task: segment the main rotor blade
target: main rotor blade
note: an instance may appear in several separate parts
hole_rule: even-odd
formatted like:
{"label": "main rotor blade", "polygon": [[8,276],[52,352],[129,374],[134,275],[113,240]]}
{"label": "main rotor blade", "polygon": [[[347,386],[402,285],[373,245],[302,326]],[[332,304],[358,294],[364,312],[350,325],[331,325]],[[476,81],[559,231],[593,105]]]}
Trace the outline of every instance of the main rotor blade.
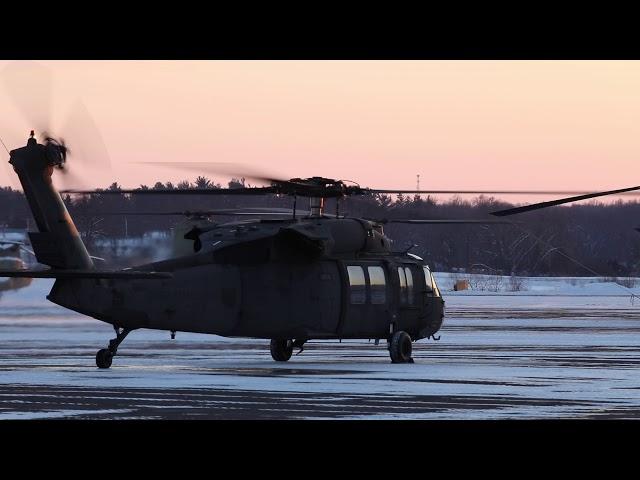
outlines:
{"label": "main rotor blade", "polygon": [[[579,195],[588,194],[590,191],[577,191],[547,190],[543,191],[539,190],[402,190],[380,189],[363,189],[369,193],[406,194],[489,194],[512,195]],[[631,195],[640,195],[640,192],[635,192]]]}
{"label": "main rotor blade", "polygon": [[147,195],[258,195],[279,193],[272,187],[257,187],[243,188],[224,188],[200,189],[196,188],[192,189],[130,189],[108,190],[86,190],[72,189],[62,190],[61,193],[78,194],[97,194],[104,195],[124,194]]}
{"label": "main rotor blade", "polygon": [[146,162],[136,162],[134,163],[165,167],[180,170],[190,170],[202,174],[206,173],[211,174],[222,174],[255,180],[267,183],[279,183],[288,182],[288,180],[260,170],[255,167],[242,164],[238,164],[222,162],[170,162],[148,161]]}
{"label": "main rotor blade", "polygon": [[491,219],[487,220],[479,219],[407,219],[384,219],[382,220],[371,220],[380,223],[387,224],[391,223],[404,224],[511,224],[515,222],[497,220]]}
{"label": "main rotor blade", "polygon": [[639,190],[640,186],[635,186],[627,188],[593,193],[565,198],[518,207],[492,212],[491,215],[498,216],[507,216],[526,212],[539,209],[545,208],[592,198],[609,195],[613,195],[628,192]]}
{"label": "main rotor blade", "polygon": [[[156,212],[128,212],[124,211],[116,212],[99,212],[92,214],[85,215],[102,216],[120,215],[123,216],[184,216],[188,217],[209,216],[277,216],[293,215],[293,209],[276,209],[270,210],[266,209],[257,209],[250,211],[252,209],[227,209],[215,210],[193,211]],[[297,214],[305,214],[310,212],[302,211],[296,211]]]}

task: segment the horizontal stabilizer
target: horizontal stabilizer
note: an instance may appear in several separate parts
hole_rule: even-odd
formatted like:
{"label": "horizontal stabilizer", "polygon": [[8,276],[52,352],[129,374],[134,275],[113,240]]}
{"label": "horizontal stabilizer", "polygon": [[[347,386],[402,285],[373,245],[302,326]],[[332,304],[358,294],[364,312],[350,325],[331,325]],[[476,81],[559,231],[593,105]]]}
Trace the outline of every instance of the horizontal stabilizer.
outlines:
{"label": "horizontal stabilizer", "polygon": [[172,278],[171,272],[157,272],[128,270],[112,271],[88,270],[58,270],[48,269],[46,270],[22,270],[0,271],[0,277],[25,278],[44,278],[67,279],[165,279]]}

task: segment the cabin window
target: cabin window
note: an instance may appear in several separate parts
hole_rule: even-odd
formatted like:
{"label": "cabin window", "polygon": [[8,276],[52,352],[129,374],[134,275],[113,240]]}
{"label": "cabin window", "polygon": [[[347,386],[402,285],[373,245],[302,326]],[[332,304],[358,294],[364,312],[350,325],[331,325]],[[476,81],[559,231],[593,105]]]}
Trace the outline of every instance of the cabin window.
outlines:
{"label": "cabin window", "polygon": [[423,268],[424,272],[426,291],[430,295],[433,291],[433,285],[431,273],[428,267],[424,266]]}
{"label": "cabin window", "polygon": [[348,266],[347,269],[349,279],[350,291],[350,302],[353,304],[362,304],[366,303],[366,285],[364,271],[361,266]]}
{"label": "cabin window", "polygon": [[410,268],[406,267],[403,269],[405,270],[407,287],[406,292],[407,290],[407,298],[408,302],[407,303],[411,305],[414,303],[413,286],[413,277]]}
{"label": "cabin window", "polygon": [[370,266],[368,269],[370,284],[371,304],[386,304],[386,286],[384,269],[379,266]]}

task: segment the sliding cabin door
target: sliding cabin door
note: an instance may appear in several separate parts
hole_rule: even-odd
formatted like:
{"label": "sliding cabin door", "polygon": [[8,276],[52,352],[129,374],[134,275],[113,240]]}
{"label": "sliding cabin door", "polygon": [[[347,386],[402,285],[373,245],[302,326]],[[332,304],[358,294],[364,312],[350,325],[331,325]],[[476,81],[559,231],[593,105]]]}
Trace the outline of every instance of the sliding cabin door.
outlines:
{"label": "sliding cabin door", "polygon": [[390,317],[389,308],[390,296],[388,272],[383,264],[372,262],[344,262],[345,293],[343,306],[345,312],[339,335],[345,338],[386,338],[389,330]]}

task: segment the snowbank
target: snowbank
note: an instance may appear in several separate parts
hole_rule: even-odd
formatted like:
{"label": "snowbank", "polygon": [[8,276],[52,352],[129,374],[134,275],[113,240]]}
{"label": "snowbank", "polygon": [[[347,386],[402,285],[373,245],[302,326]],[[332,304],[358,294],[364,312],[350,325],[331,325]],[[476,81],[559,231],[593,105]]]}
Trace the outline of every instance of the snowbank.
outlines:
{"label": "snowbank", "polygon": [[[511,277],[502,276],[456,273],[433,272],[443,296],[460,295],[464,296],[473,295],[511,295],[520,296],[543,295],[581,295],[594,296],[603,295],[624,296],[628,297],[632,294],[640,296],[640,279],[624,277],[624,281],[635,286],[631,289],[613,281],[599,277],[517,277],[517,282],[512,283]],[[456,280],[466,279],[470,280],[471,290],[454,291],[453,286]],[[519,290],[512,291],[513,285],[518,285]]]}

